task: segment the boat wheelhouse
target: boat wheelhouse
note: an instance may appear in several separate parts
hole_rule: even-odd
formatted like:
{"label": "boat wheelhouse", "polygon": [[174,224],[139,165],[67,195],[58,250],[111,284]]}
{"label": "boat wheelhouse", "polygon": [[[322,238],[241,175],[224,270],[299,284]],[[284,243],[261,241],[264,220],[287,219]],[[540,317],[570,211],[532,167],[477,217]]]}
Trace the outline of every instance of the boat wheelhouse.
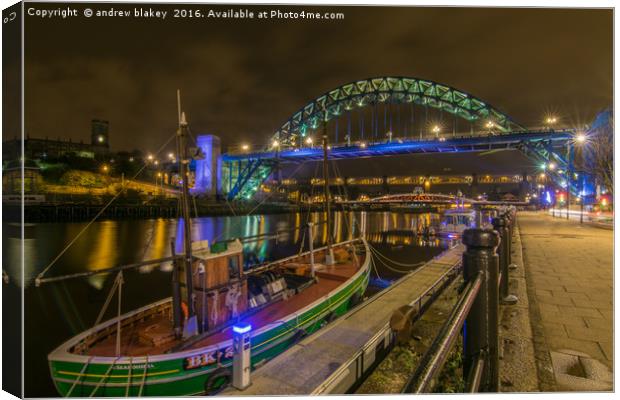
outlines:
{"label": "boat wheelhouse", "polygon": [[461,235],[465,229],[476,227],[476,214],[475,210],[467,210],[460,208],[454,209],[447,210],[442,214],[439,231],[439,235],[451,236],[455,237]]}

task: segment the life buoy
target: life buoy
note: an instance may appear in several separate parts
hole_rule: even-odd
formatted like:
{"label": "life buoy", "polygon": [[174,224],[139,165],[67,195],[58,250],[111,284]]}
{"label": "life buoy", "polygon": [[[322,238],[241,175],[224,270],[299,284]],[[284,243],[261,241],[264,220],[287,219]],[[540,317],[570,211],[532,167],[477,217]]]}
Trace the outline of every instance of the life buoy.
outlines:
{"label": "life buoy", "polygon": [[205,395],[214,395],[218,393],[230,383],[232,375],[232,373],[229,369],[221,368],[217,370],[206,379],[204,387],[205,391]]}

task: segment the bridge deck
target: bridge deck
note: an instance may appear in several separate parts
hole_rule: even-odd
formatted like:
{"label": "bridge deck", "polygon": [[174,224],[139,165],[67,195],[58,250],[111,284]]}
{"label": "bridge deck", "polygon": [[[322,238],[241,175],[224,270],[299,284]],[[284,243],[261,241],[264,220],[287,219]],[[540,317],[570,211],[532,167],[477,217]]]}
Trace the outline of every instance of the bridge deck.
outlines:
{"label": "bridge deck", "polygon": [[229,396],[250,395],[306,395],[312,393],[342,365],[349,360],[382,329],[387,325],[394,311],[405,304],[416,302],[428,288],[441,279],[443,275],[461,262],[462,245],[458,245],[442,254],[399,281],[376,297],[322,330],[300,342],[284,353],[269,362],[252,373],[252,385],[242,391],[230,387],[220,394]]}

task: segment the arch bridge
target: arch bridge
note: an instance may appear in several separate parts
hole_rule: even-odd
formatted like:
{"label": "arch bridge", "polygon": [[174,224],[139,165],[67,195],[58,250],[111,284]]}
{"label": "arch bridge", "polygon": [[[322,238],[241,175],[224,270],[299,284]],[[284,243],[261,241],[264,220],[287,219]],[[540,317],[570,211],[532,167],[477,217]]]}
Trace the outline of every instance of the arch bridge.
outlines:
{"label": "arch bridge", "polygon": [[547,172],[552,180],[559,184],[563,183],[565,173],[570,167],[570,160],[573,155],[572,139],[576,133],[576,129],[549,129],[529,130],[495,107],[461,90],[428,80],[405,77],[378,77],[351,82],[331,90],[312,100],[295,112],[273,135],[270,142],[258,150],[235,149],[222,156],[222,190],[229,199],[251,199],[278,165],[323,159],[322,148],[317,145],[322,135],[327,134],[330,145],[329,159],[386,156],[396,154],[456,152],[513,149],[520,150],[537,163],[557,166]]}

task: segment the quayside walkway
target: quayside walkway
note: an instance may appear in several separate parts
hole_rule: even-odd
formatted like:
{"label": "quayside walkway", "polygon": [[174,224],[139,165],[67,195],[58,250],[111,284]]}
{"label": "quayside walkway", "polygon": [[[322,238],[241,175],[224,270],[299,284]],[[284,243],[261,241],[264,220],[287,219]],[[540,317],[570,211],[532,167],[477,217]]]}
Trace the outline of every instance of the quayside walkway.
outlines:
{"label": "quayside walkway", "polygon": [[305,339],[252,373],[252,385],[241,391],[230,387],[220,394],[233,396],[246,395],[306,395],[314,393],[339,393],[338,389],[333,391],[325,387],[326,381],[353,357],[379,333],[386,330],[392,315],[400,306],[416,302],[424,295],[426,291],[440,281],[461,262],[463,246],[459,245],[445,252],[400,280],[391,287],[315,334]]}
{"label": "quayside walkway", "polygon": [[[517,219],[522,247],[530,304],[531,323],[539,366],[539,378],[541,382],[541,390],[563,390],[562,382],[558,374],[558,366],[572,354],[583,353],[612,369],[613,361],[613,231],[570,220],[552,217],[543,212],[520,212]],[[555,370],[555,378],[544,371]]]}

